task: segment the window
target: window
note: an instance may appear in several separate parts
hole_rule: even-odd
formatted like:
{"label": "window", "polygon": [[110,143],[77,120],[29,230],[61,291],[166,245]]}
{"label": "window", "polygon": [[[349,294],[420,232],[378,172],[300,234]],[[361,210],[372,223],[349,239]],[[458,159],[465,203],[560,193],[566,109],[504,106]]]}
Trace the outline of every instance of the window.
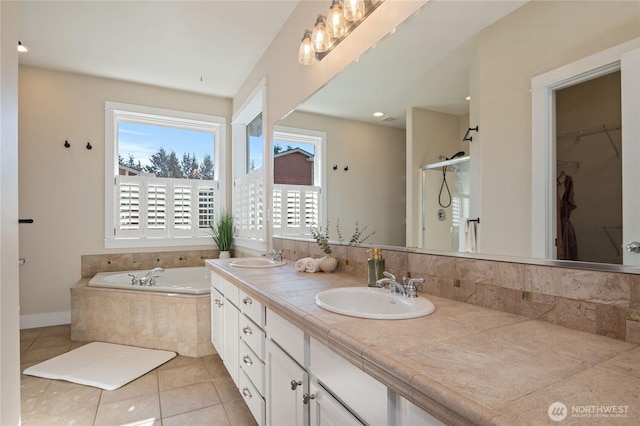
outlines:
{"label": "window", "polygon": [[106,122],[105,241],[105,247],[131,247],[212,244],[208,226],[215,221],[215,212],[223,208],[216,201],[225,199],[219,195],[220,184],[216,179],[219,174],[216,150],[224,139],[224,118],[108,102],[106,106]]}
{"label": "window", "polygon": [[274,133],[273,143],[274,169],[273,202],[273,234],[278,235],[309,235],[309,228],[322,225],[324,216],[322,207],[326,204],[322,202],[322,148],[326,137],[325,133],[299,129],[279,127]]}

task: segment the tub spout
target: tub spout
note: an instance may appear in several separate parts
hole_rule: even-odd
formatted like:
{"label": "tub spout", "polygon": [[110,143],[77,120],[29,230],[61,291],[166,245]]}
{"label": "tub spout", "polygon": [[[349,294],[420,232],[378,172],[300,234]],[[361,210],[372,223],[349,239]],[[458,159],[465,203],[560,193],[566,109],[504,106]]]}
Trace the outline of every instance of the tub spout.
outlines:
{"label": "tub spout", "polygon": [[160,267],[156,267],[151,270],[143,277],[142,276],[139,280],[141,286],[142,285],[154,286],[156,282],[155,283],[155,278],[156,278],[160,275],[158,274],[164,272],[164,269]]}

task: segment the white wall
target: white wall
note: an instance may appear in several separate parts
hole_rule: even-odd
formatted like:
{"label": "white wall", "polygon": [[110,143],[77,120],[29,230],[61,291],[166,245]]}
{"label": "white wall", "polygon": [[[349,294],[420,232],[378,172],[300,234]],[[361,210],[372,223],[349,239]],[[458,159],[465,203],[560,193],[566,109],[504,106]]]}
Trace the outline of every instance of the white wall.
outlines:
{"label": "white wall", "polygon": [[[162,251],[162,246],[152,249],[104,250],[104,186],[105,166],[104,137],[105,133],[104,108],[105,100],[222,116],[230,120],[231,100],[106,79],[28,67],[20,67],[19,74],[19,177],[20,188],[19,207],[21,217],[34,219],[34,224],[20,225],[20,257],[27,259],[20,272],[20,302],[23,327],[67,322],[70,305],[69,289],[80,277],[80,255],[134,251]],[[92,150],[85,149],[86,142],[91,140]],[[68,149],[63,146],[65,139],[72,145]]]}
{"label": "white wall", "polygon": [[[335,226],[339,218],[343,237],[348,241],[353,233],[356,220],[360,227],[369,226],[364,235],[372,231],[377,231],[366,243],[399,246],[404,246],[405,220],[405,195],[404,191],[405,151],[405,131],[401,129],[320,115],[301,112],[293,112],[278,124],[285,126],[327,132],[327,142],[326,159],[324,172],[327,177],[327,213],[330,225],[330,237],[336,239]],[[338,166],[338,170],[333,170],[334,165]],[[345,166],[349,167],[349,171],[344,171]]]}
{"label": "white wall", "polygon": [[18,149],[18,60],[16,48],[18,37],[18,4],[14,2],[0,2],[0,190],[0,425],[20,425],[20,365],[19,350],[20,346],[19,335],[18,236],[18,169],[17,165]]}
{"label": "white wall", "polygon": [[479,237],[480,251],[484,253],[525,256],[531,256],[531,95],[529,91],[532,77],[621,43],[640,36],[640,9],[637,2],[542,2],[529,3],[481,32],[478,41],[478,51],[472,68],[479,73],[471,79],[471,125],[480,124],[479,135],[470,146],[473,159],[481,162],[480,170],[472,163],[481,196]]}

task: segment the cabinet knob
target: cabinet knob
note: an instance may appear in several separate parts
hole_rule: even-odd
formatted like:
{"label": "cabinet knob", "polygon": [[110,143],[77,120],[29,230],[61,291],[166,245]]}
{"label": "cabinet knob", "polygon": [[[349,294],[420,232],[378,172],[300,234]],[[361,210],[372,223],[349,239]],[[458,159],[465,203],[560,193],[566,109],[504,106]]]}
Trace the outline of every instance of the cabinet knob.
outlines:
{"label": "cabinet knob", "polygon": [[251,398],[252,396],[252,395],[248,388],[246,387],[245,386],[242,390],[243,395],[247,398]]}
{"label": "cabinet knob", "polygon": [[304,393],[303,396],[303,404],[308,405],[310,400],[315,399],[315,395],[313,394]]}
{"label": "cabinet knob", "polygon": [[251,305],[252,303],[252,299],[248,297],[244,297],[246,298],[243,298],[243,303],[246,305]]}
{"label": "cabinet knob", "polygon": [[297,381],[294,379],[295,380],[291,380],[290,384],[291,390],[296,390],[297,387],[302,385],[302,381]]}
{"label": "cabinet knob", "polygon": [[243,362],[248,366],[252,365],[253,363],[253,362],[249,356],[247,355],[246,354],[243,358]]}
{"label": "cabinet knob", "polygon": [[252,335],[252,329],[248,326],[246,326],[242,328],[244,334],[249,336]]}

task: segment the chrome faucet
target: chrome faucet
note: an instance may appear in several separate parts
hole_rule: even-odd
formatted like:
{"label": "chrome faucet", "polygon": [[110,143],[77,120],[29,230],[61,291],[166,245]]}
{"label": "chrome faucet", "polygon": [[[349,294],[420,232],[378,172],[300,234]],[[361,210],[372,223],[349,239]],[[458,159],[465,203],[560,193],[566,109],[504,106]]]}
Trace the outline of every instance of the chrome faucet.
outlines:
{"label": "chrome faucet", "polygon": [[164,269],[160,267],[156,267],[156,268],[151,269],[145,276],[138,279],[139,283],[139,285],[143,285],[154,286],[156,283],[155,279],[160,275],[157,274],[164,272]]}
{"label": "chrome faucet", "polygon": [[403,277],[402,282],[398,282],[395,275],[384,270],[383,274],[385,278],[382,278],[376,281],[376,286],[383,289],[387,284],[392,294],[400,294],[404,296],[413,298],[418,297],[417,292],[417,285],[424,283],[424,278],[409,278]]}
{"label": "chrome faucet", "polygon": [[268,252],[261,255],[264,256],[271,255],[274,262],[281,262],[282,260],[283,251],[282,250],[280,251],[279,252],[273,249]]}

